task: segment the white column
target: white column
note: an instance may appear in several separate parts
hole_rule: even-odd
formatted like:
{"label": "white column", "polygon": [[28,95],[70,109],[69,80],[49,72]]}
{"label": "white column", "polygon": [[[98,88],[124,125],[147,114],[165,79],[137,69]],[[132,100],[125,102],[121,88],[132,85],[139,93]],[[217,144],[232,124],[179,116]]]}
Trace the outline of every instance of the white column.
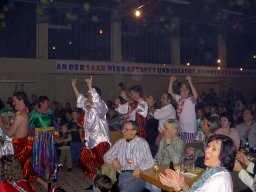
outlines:
{"label": "white column", "polygon": [[37,36],[36,53],[36,57],[39,58],[44,59],[48,59],[48,23],[37,23]]}
{"label": "white column", "polygon": [[173,27],[174,35],[172,35],[170,39],[171,49],[171,65],[179,65],[181,64],[180,57],[180,33],[179,35],[180,28],[179,30],[180,26],[180,22],[179,18],[172,18],[171,23],[171,24]]}
{"label": "white column", "polygon": [[218,34],[218,56],[221,61],[221,63],[220,63],[222,67],[226,67],[226,37],[224,35],[220,34]]}
{"label": "white column", "polygon": [[122,61],[122,54],[121,37],[121,30],[122,32],[121,25],[121,20],[119,15],[117,11],[113,11],[112,14],[111,31],[111,61],[118,62]]}

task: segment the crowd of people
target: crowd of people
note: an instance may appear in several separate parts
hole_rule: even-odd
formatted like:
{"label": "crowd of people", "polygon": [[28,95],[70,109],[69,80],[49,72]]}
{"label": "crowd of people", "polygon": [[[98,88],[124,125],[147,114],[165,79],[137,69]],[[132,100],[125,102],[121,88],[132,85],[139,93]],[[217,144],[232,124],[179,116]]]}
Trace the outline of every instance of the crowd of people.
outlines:
{"label": "crowd of people", "polygon": [[[73,169],[80,168],[84,175],[94,180],[94,191],[101,191],[140,192],[147,190],[154,192],[160,192],[160,188],[140,179],[140,172],[158,165],[181,164],[187,159],[194,159],[194,164],[205,169],[201,177],[191,186],[185,183],[184,175],[169,169],[159,175],[161,183],[166,186],[180,192],[204,191],[227,192],[233,191],[233,182],[230,172],[235,171],[242,182],[248,186],[248,190],[255,191],[255,182],[253,177],[250,173],[254,174],[254,164],[252,154],[256,153],[256,124],[255,120],[256,110],[256,103],[246,103],[242,94],[230,88],[227,92],[226,96],[218,97],[212,88],[208,94],[203,93],[199,95],[190,76],[185,77],[186,82],[179,83],[175,76],[171,76],[166,92],[161,94],[160,104],[150,95],[146,96],[141,85],[135,85],[126,90],[123,86],[120,90],[119,97],[105,102],[101,97],[102,93],[99,87],[93,85],[93,79],[91,75],[84,83],[88,90],[85,96],[78,90],[76,78],[70,79],[70,86],[76,97],[76,106],[72,108],[70,103],[66,103],[64,108],[56,101],[50,102],[49,98],[44,95],[37,97],[34,93],[30,105],[25,91],[16,91],[6,103],[0,101],[0,147],[1,170],[11,162],[18,168],[14,171],[20,172],[13,176],[7,176],[1,172],[0,182],[1,190],[6,191],[13,186],[16,190],[35,191],[30,181],[36,181],[46,190],[51,190],[50,182],[58,181],[58,171],[65,169],[71,173]],[[111,143],[110,136],[110,131],[121,131],[123,136],[115,143]],[[118,175],[100,175],[103,166],[109,166]]]}

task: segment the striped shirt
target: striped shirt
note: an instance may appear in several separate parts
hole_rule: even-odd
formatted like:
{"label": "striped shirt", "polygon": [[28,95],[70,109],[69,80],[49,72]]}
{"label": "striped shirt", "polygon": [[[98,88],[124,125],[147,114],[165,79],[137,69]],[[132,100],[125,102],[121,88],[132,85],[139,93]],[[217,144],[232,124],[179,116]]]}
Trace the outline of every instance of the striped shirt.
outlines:
{"label": "striped shirt", "polygon": [[134,139],[129,142],[128,142],[123,138],[117,141],[115,145],[112,146],[109,150],[104,156],[104,161],[107,163],[112,164],[113,159],[117,159],[121,166],[122,166],[122,170],[134,170],[138,166],[141,170],[145,170],[153,167],[154,165],[154,161],[152,157],[148,143],[143,138],[136,136]]}

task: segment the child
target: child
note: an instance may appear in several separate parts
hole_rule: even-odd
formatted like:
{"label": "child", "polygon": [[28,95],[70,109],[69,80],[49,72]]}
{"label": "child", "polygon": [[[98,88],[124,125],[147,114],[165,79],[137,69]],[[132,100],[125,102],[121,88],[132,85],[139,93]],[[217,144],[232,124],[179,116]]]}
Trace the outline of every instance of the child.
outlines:
{"label": "child", "polygon": [[94,192],[110,192],[111,190],[112,184],[112,180],[106,175],[97,175],[94,179]]}
{"label": "child", "polygon": [[185,146],[185,153],[182,158],[182,162],[185,169],[193,169],[195,167],[201,167],[204,165],[201,165],[201,158],[203,155],[203,151],[202,153],[203,147],[203,143],[199,142],[195,142],[193,143],[186,143]]}
{"label": "child", "polygon": [[71,150],[70,145],[71,139],[71,135],[68,131],[68,129],[67,124],[62,124],[61,127],[60,139],[59,140],[57,143],[58,143],[58,149],[62,150],[61,151],[60,156],[60,167],[62,167],[66,160],[66,165],[69,173],[70,172],[72,171]]}

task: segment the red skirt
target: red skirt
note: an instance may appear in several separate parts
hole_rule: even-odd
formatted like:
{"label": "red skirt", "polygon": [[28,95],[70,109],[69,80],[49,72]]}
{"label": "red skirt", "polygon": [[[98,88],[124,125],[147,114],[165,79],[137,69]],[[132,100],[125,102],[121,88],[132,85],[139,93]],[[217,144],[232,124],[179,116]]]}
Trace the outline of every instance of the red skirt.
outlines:
{"label": "red skirt", "polygon": [[27,137],[23,137],[25,138],[13,138],[13,143],[14,153],[21,165],[22,169],[22,174],[27,181],[32,181],[36,179],[39,175],[34,170],[30,162],[30,158],[32,149],[32,145],[30,141],[29,141]]}

